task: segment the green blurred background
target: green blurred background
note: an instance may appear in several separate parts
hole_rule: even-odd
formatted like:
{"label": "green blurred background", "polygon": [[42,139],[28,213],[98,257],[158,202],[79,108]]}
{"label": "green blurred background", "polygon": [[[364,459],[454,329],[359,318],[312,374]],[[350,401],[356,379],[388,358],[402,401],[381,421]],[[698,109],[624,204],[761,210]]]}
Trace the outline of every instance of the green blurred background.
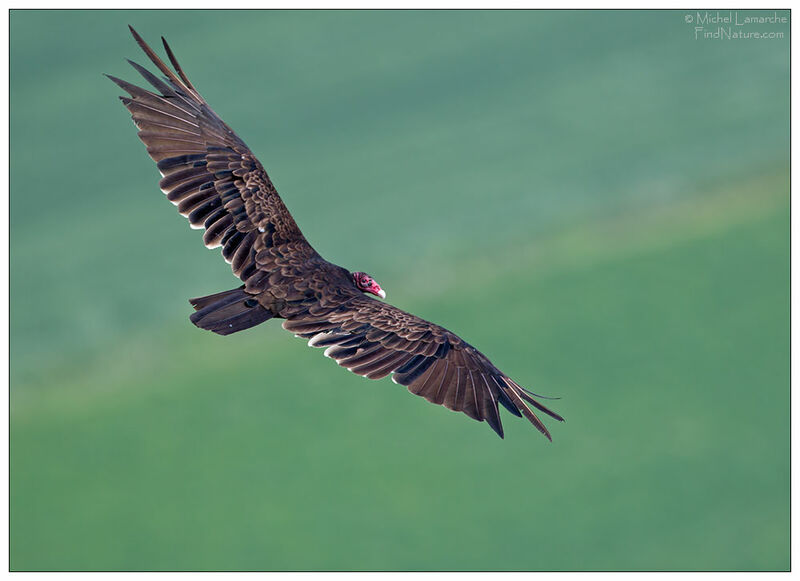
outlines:
{"label": "green blurred background", "polygon": [[[789,26],[770,24],[745,29],[783,32],[783,39],[695,40],[691,12],[298,12],[12,11],[11,24],[11,569],[463,570],[726,569],[786,570],[789,565]],[[423,401],[387,379],[370,383],[339,368],[272,322],[224,339],[190,325],[188,299],[238,285],[217,251],[210,252],[157,188],[158,175],[104,72],[141,82],[122,57],[146,61],[125,28],[130,22],[155,46],[163,33],[200,92],[260,157],[311,243],[332,262],[373,273],[395,305],[445,325],[483,350],[501,369],[534,391],[563,398],[552,405],[568,422],[549,421],[554,443],[504,411],[505,441],[487,427]]]}

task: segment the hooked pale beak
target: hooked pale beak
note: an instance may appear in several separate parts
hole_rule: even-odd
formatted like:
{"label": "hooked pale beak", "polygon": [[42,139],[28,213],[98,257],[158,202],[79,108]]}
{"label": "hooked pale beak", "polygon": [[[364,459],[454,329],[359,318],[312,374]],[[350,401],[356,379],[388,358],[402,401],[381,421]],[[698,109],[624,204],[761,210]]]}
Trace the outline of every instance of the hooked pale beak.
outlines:
{"label": "hooked pale beak", "polygon": [[381,299],[385,299],[386,295],[385,291],[373,280],[369,288],[365,291],[380,297]]}

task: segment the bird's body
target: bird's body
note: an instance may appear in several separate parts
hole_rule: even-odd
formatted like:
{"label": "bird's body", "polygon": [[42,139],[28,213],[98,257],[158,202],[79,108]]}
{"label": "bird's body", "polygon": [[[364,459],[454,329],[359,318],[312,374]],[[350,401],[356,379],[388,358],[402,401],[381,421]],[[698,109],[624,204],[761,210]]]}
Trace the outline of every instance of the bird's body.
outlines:
{"label": "bird's body", "polygon": [[239,288],[190,300],[195,310],[190,319],[197,326],[225,336],[275,318],[284,319],[283,327],[317,347],[325,347],[325,354],[353,372],[375,380],[392,374],[392,380],[430,401],[488,423],[502,437],[498,403],[517,416],[523,415],[550,439],[549,432],[526,403],[559,420],[563,420],[499,370],[484,355],[450,331],[367,295],[385,296],[384,290],[363,272],[351,272],[322,258],[307,242],[263,168],[244,142],[214,113],[190,83],[167,45],[163,43],[175,71],[170,70],[132,28],[136,41],[166,77],[163,81],[139,65],[131,63],[159,93],[154,93],[113,77],[109,77],[131,96],[121,98],[139,129],[139,135],[162,175],[161,189],[195,229],[204,229],[203,241],[208,248],[221,247],[223,256],[243,284]]}

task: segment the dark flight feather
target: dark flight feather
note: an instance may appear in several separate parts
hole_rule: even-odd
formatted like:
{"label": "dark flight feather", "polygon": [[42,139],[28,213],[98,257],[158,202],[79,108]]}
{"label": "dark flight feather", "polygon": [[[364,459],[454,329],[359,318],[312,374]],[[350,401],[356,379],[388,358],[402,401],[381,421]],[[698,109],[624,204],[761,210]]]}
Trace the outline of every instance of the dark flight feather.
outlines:
{"label": "dark flight feather", "polygon": [[527,404],[561,422],[563,418],[537,401],[534,395],[503,374],[479,351],[448,330],[364,294],[355,284],[350,272],[323,259],[305,239],[262,166],[242,140],[215,113],[192,85],[163,36],[162,40],[172,70],[131,27],[134,39],[163,76],[163,80],[137,63],[128,61],[156,91],[152,91],[110,75],[106,75],[130,96],[120,98],[139,130],[138,134],[162,176],[159,185],[167,197],[189,221],[192,227],[204,230],[203,241],[208,248],[220,247],[223,257],[244,284],[236,289],[190,300],[196,312],[189,319],[199,327],[224,335],[244,330],[272,318],[283,318],[283,328],[308,340],[309,346],[325,348],[325,354],[355,373],[376,380],[392,374],[392,380],[429,401],[487,423],[502,438],[504,433],[499,414],[500,404],[516,416],[524,417],[549,439],[551,434]]}

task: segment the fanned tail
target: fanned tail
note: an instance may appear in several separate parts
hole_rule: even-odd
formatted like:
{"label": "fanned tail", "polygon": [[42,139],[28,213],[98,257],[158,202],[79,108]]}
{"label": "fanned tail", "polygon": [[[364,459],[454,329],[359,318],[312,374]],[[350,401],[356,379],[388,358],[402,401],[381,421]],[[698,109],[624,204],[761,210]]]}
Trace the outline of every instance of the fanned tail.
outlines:
{"label": "fanned tail", "polygon": [[273,317],[273,313],[259,304],[258,300],[253,295],[246,293],[242,287],[203,297],[190,299],[190,303],[197,311],[190,316],[190,321],[200,328],[214,332],[221,335],[228,335],[251,327],[261,323]]}

